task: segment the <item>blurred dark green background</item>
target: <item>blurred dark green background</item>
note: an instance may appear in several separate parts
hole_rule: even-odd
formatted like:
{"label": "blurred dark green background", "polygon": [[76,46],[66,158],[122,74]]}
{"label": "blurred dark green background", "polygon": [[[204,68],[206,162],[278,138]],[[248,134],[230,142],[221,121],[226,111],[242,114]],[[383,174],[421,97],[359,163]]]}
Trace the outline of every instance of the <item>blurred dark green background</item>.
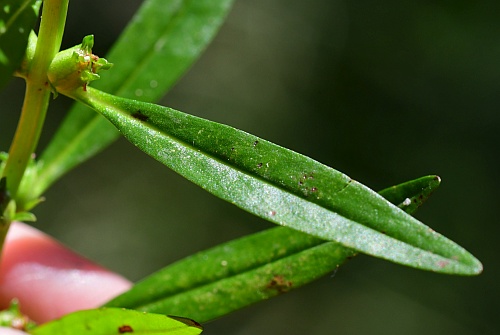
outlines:
{"label": "blurred dark green background", "polygon": [[[498,334],[499,272],[495,255],[499,256],[499,209],[500,59],[500,1],[347,1],[329,0],[293,1],[237,0],[225,26],[202,58],[162,101],[165,105],[234,126],[300,152],[336,168],[376,190],[427,174],[439,174],[443,180],[442,186],[418,214],[418,218],[470,250],[486,267],[480,277],[464,278],[421,272],[365,256],[356,257],[335,274],[294,292],[251,307],[206,325],[207,334]],[[80,252],[134,280],[191,253],[270,225],[200,190],[122,140],[70,174],[46,193],[47,201],[35,210],[39,220],[35,225]],[[78,44],[86,33],[96,34],[95,53],[103,55],[142,1],[71,1],[64,46]],[[0,149],[7,150],[16,125],[23,94],[24,83],[16,78],[1,95]],[[62,96],[53,101],[41,146],[47,142],[71,103]]]}

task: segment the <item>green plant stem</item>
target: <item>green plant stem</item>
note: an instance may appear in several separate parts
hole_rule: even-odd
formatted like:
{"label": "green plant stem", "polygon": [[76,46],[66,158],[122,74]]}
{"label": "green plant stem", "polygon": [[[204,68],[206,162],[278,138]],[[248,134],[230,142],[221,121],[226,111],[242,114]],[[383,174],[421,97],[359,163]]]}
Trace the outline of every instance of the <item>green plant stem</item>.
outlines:
{"label": "green plant stem", "polygon": [[50,64],[60,47],[65,24],[69,0],[45,0],[43,5],[42,18],[35,53],[26,80],[26,91],[21,116],[10,150],[4,173],[7,180],[7,188],[13,198],[15,198],[22,178],[30,158],[35,150],[40,136],[49,102],[51,90],[47,75]]}

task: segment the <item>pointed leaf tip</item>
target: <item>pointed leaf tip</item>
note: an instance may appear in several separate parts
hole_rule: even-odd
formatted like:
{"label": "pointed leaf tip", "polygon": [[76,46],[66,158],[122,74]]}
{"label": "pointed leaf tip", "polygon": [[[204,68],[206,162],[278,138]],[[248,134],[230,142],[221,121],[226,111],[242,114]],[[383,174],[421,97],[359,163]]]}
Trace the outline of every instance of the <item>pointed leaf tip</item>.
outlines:
{"label": "pointed leaf tip", "polygon": [[408,213],[412,213],[424,203],[441,184],[441,178],[436,175],[429,175],[387,188],[379,192],[379,194]]}

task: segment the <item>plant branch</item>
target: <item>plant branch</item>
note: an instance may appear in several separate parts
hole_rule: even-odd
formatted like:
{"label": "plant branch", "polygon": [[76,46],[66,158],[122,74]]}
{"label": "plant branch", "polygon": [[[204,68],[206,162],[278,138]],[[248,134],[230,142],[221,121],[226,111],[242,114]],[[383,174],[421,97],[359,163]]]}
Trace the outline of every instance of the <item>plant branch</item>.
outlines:
{"label": "plant branch", "polygon": [[42,18],[35,53],[26,80],[27,84],[21,117],[12,143],[4,172],[7,182],[7,188],[14,199],[28,162],[37,145],[43,125],[51,92],[49,82],[47,78],[47,71],[55,55],[60,48],[66,17],[69,0],[45,0],[43,5]]}

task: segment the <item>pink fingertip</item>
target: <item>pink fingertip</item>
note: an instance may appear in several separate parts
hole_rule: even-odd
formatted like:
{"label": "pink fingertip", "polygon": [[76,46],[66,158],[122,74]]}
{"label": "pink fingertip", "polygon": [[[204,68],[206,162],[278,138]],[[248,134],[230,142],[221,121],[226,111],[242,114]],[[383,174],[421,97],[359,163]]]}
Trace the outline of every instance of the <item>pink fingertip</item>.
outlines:
{"label": "pink fingertip", "polygon": [[8,328],[0,327],[0,335],[27,335],[27,334],[21,331],[10,328]]}
{"label": "pink fingertip", "polygon": [[111,272],[68,249],[50,237],[33,228],[21,223],[13,223],[7,237],[0,265],[0,305],[5,308],[14,297],[20,301],[22,311],[38,322],[45,322],[77,310],[94,308],[99,306],[113,297],[129,289],[131,284],[128,280]]}

